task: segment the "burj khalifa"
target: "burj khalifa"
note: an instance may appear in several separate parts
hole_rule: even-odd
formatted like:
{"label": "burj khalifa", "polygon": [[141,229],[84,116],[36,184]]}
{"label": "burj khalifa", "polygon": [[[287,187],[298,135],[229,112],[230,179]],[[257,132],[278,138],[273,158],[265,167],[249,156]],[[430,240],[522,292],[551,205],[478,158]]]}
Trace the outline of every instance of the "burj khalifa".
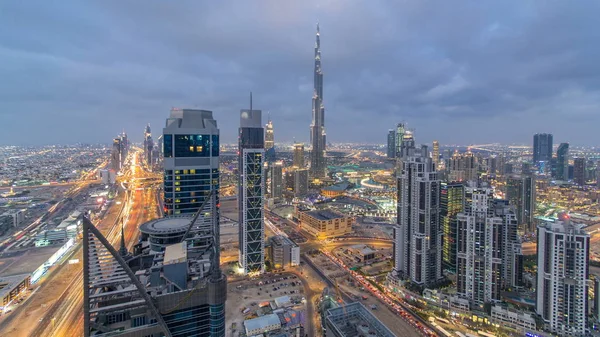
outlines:
{"label": "burj khalifa", "polygon": [[321,64],[320,38],[319,25],[317,24],[315,51],[314,78],[314,90],[312,102],[312,122],[310,128],[310,139],[312,144],[310,173],[313,178],[321,178],[326,176],[326,163],[325,159],[326,143],[326,135],[324,123],[325,119],[325,112],[323,102],[323,74]]}

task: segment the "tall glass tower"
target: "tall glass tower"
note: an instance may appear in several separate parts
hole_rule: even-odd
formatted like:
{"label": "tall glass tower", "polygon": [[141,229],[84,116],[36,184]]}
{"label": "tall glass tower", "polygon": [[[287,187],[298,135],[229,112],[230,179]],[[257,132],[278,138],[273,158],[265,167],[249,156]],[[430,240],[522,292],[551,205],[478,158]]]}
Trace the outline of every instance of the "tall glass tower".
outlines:
{"label": "tall glass tower", "polygon": [[326,143],[326,135],[324,122],[325,118],[325,111],[323,101],[323,74],[321,64],[320,35],[319,26],[317,23],[316,42],[314,52],[315,63],[314,66],[314,89],[312,103],[312,122],[310,128],[310,137],[312,146],[311,155],[311,162],[310,173],[313,178],[320,178],[326,176],[326,163],[325,159]]}
{"label": "tall glass tower", "polygon": [[[163,129],[164,171],[164,190],[163,209],[165,215],[195,213],[213,190],[214,202],[219,203],[219,130],[211,111],[190,109],[172,109],[170,116],[166,121],[166,125]],[[214,214],[214,221],[218,222],[218,214]]]}
{"label": "tall glass tower", "polygon": [[264,272],[265,251],[264,246],[264,214],[263,214],[265,183],[263,168],[265,150],[264,133],[261,120],[262,111],[249,109],[241,110],[239,134],[239,156],[238,160],[239,170],[238,198],[239,208],[239,262],[244,274]]}

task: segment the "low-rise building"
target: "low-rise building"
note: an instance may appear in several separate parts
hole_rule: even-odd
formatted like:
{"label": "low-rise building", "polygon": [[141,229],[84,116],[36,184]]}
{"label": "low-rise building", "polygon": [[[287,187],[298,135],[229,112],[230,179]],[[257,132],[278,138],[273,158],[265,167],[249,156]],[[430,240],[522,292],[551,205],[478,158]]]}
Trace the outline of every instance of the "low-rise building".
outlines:
{"label": "low-rise building", "polygon": [[271,262],[274,269],[284,269],[288,267],[296,266],[300,264],[300,249],[297,244],[287,237],[281,235],[277,235],[269,238],[269,252]]}
{"label": "low-rise building", "polygon": [[340,236],[352,232],[353,217],[348,216],[331,210],[315,210],[313,211],[299,212],[298,218],[300,227],[304,229],[317,238],[322,239]]}
{"label": "low-rise building", "polygon": [[281,328],[281,322],[277,314],[264,315],[264,316],[251,319],[244,321],[244,325],[247,337],[248,336],[262,335],[264,333],[277,330]]}
{"label": "low-rise building", "polygon": [[29,273],[25,274],[15,275],[10,276],[0,277],[0,298],[2,298],[2,308],[3,308],[18,297],[22,292],[30,286],[30,274]]}
{"label": "low-rise building", "polygon": [[376,258],[376,255],[377,251],[366,245],[354,245],[349,247],[348,247],[347,251],[358,261],[356,262],[367,262],[372,260]]}
{"label": "low-rise building", "polygon": [[532,331],[536,330],[536,321],[533,314],[516,309],[504,304],[494,304],[491,308],[491,322],[514,329],[521,332]]}

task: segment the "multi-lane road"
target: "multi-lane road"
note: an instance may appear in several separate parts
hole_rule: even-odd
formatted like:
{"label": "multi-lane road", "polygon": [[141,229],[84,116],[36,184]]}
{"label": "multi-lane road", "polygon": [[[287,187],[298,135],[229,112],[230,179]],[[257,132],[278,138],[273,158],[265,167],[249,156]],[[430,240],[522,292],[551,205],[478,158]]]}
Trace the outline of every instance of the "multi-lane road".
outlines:
{"label": "multi-lane road", "polygon": [[[55,267],[28,301],[24,302],[0,327],[0,335],[21,336],[83,336],[83,290],[82,263],[69,264],[64,261],[59,266]],[[139,223],[153,219],[158,216],[158,211],[156,193],[156,181],[152,179],[140,179],[152,177],[152,174],[146,171],[138,164],[140,156],[140,151],[132,151],[132,164],[119,179],[122,187],[117,197],[103,219],[95,224],[113,245],[118,247],[121,239],[121,226],[129,249],[137,242]],[[72,258],[81,261],[81,241],[74,250]]]}

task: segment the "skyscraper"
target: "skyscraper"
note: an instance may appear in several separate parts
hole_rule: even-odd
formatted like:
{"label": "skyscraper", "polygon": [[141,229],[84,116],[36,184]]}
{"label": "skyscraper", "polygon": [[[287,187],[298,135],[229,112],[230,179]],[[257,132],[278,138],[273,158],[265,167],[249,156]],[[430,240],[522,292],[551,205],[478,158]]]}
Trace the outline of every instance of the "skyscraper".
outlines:
{"label": "skyscraper", "polygon": [[146,164],[150,167],[152,167],[152,152],[154,145],[153,139],[152,138],[150,126],[149,124],[145,127],[144,136],[144,155],[146,160]]}
{"label": "skyscraper", "polygon": [[432,159],[436,169],[437,170],[439,163],[440,157],[439,146],[439,142],[436,140],[434,140],[433,143],[432,155]]}
{"label": "skyscraper", "polygon": [[195,213],[212,190],[217,196],[216,202],[218,203],[219,173],[219,129],[211,111],[191,109],[171,109],[170,117],[166,119],[166,125],[163,129],[164,173],[164,215]]}
{"label": "skyscraper", "polygon": [[458,244],[457,257],[457,294],[470,300],[473,305],[481,309],[484,303],[500,299],[501,281],[501,245],[500,232],[502,220],[493,216],[492,204],[493,198],[493,192],[491,188],[467,187],[465,191],[466,200],[465,207],[465,212],[458,214],[458,235],[457,240]]}
{"label": "skyscraper", "polygon": [[397,173],[398,199],[398,211],[397,224],[394,229],[394,269],[391,273],[392,278],[407,279],[415,284],[424,286],[433,284],[442,279],[442,230],[440,224],[440,187],[441,183],[434,168],[426,146],[422,146],[420,150],[415,149],[412,132],[406,131],[403,137],[401,156]]}
{"label": "skyscraper", "polygon": [[320,33],[318,24],[317,23],[316,42],[314,52],[315,63],[314,64],[314,89],[312,103],[312,118],[310,138],[312,147],[311,152],[311,162],[310,173],[313,178],[321,178],[326,176],[326,165],[325,156],[326,146],[325,117],[325,111],[323,101],[323,74],[321,64]]}
{"label": "skyscraper", "polygon": [[395,158],[396,148],[395,142],[396,144],[395,135],[396,135],[394,130],[390,130],[388,131],[387,140],[387,158]]}
{"label": "skyscraper", "polygon": [[556,178],[564,181],[568,181],[568,175],[569,147],[569,143],[561,143],[558,147],[557,151],[556,174]]}
{"label": "skyscraper", "polygon": [[585,186],[586,178],[586,162],[585,158],[575,158],[574,161],[574,170],[573,179],[575,183],[576,184],[580,186]]}
{"label": "skyscraper", "polygon": [[395,142],[396,142],[395,146],[396,150],[395,151],[396,155],[394,156],[399,157],[401,152],[405,131],[405,127],[404,123],[398,123],[395,130]]}
{"label": "skyscraper", "polygon": [[443,246],[442,259],[444,267],[452,271],[456,271],[457,233],[457,215],[464,211],[465,185],[459,182],[454,182],[446,183],[441,183],[440,204],[440,218],[443,234]]}
{"label": "skyscraper", "polygon": [[298,168],[302,168],[305,166],[304,159],[304,144],[300,143],[296,143],[294,144],[293,157],[293,166]]}
{"label": "skyscraper", "polygon": [[270,163],[274,162],[276,158],[274,140],[274,131],[273,124],[270,118],[269,118],[268,122],[265,126],[265,160]]}
{"label": "skyscraper", "polygon": [[533,164],[537,165],[541,162],[548,162],[551,160],[553,151],[553,134],[548,134],[543,133],[534,135],[533,154]]}
{"label": "skyscraper", "polygon": [[271,180],[270,189],[271,197],[277,199],[282,197],[283,187],[283,162],[279,161],[274,163],[270,168],[271,172]]}
{"label": "skyscraper", "polygon": [[261,110],[252,110],[252,103],[250,109],[241,110],[240,117],[239,140],[239,181],[238,185],[239,223],[239,263],[245,274],[252,273],[264,273],[264,222],[263,205],[265,185],[263,172],[264,150],[264,133],[261,120]]}
{"label": "skyscraper", "polygon": [[517,175],[513,174],[506,177],[506,197],[509,201],[511,205],[515,206],[517,218],[521,231],[526,232],[530,232],[534,231],[534,217],[536,197],[535,184],[535,179],[531,176]]}
{"label": "skyscraper", "polygon": [[590,235],[583,229],[584,225],[572,224],[567,214],[561,214],[557,222],[548,222],[538,226],[537,245],[537,293],[536,310],[553,333],[563,336],[584,336],[587,328],[588,296]]}
{"label": "skyscraper", "polygon": [[458,220],[457,251],[457,293],[470,300],[473,305],[482,310],[485,303],[500,299],[502,288],[519,286],[521,281],[522,267],[521,245],[516,234],[517,225],[514,207],[509,205],[506,200],[493,200],[493,189],[483,186],[478,188],[473,185],[465,188],[465,211],[457,215]]}
{"label": "skyscraper", "polygon": [[111,169],[115,171],[115,172],[119,172],[121,168],[122,164],[122,147],[121,140],[120,138],[116,138],[114,139],[113,140],[113,145],[111,151]]}
{"label": "skyscraper", "polygon": [[306,169],[296,169],[293,171],[294,177],[294,195],[298,197],[305,196],[308,192],[308,181],[309,177],[308,170]]}

